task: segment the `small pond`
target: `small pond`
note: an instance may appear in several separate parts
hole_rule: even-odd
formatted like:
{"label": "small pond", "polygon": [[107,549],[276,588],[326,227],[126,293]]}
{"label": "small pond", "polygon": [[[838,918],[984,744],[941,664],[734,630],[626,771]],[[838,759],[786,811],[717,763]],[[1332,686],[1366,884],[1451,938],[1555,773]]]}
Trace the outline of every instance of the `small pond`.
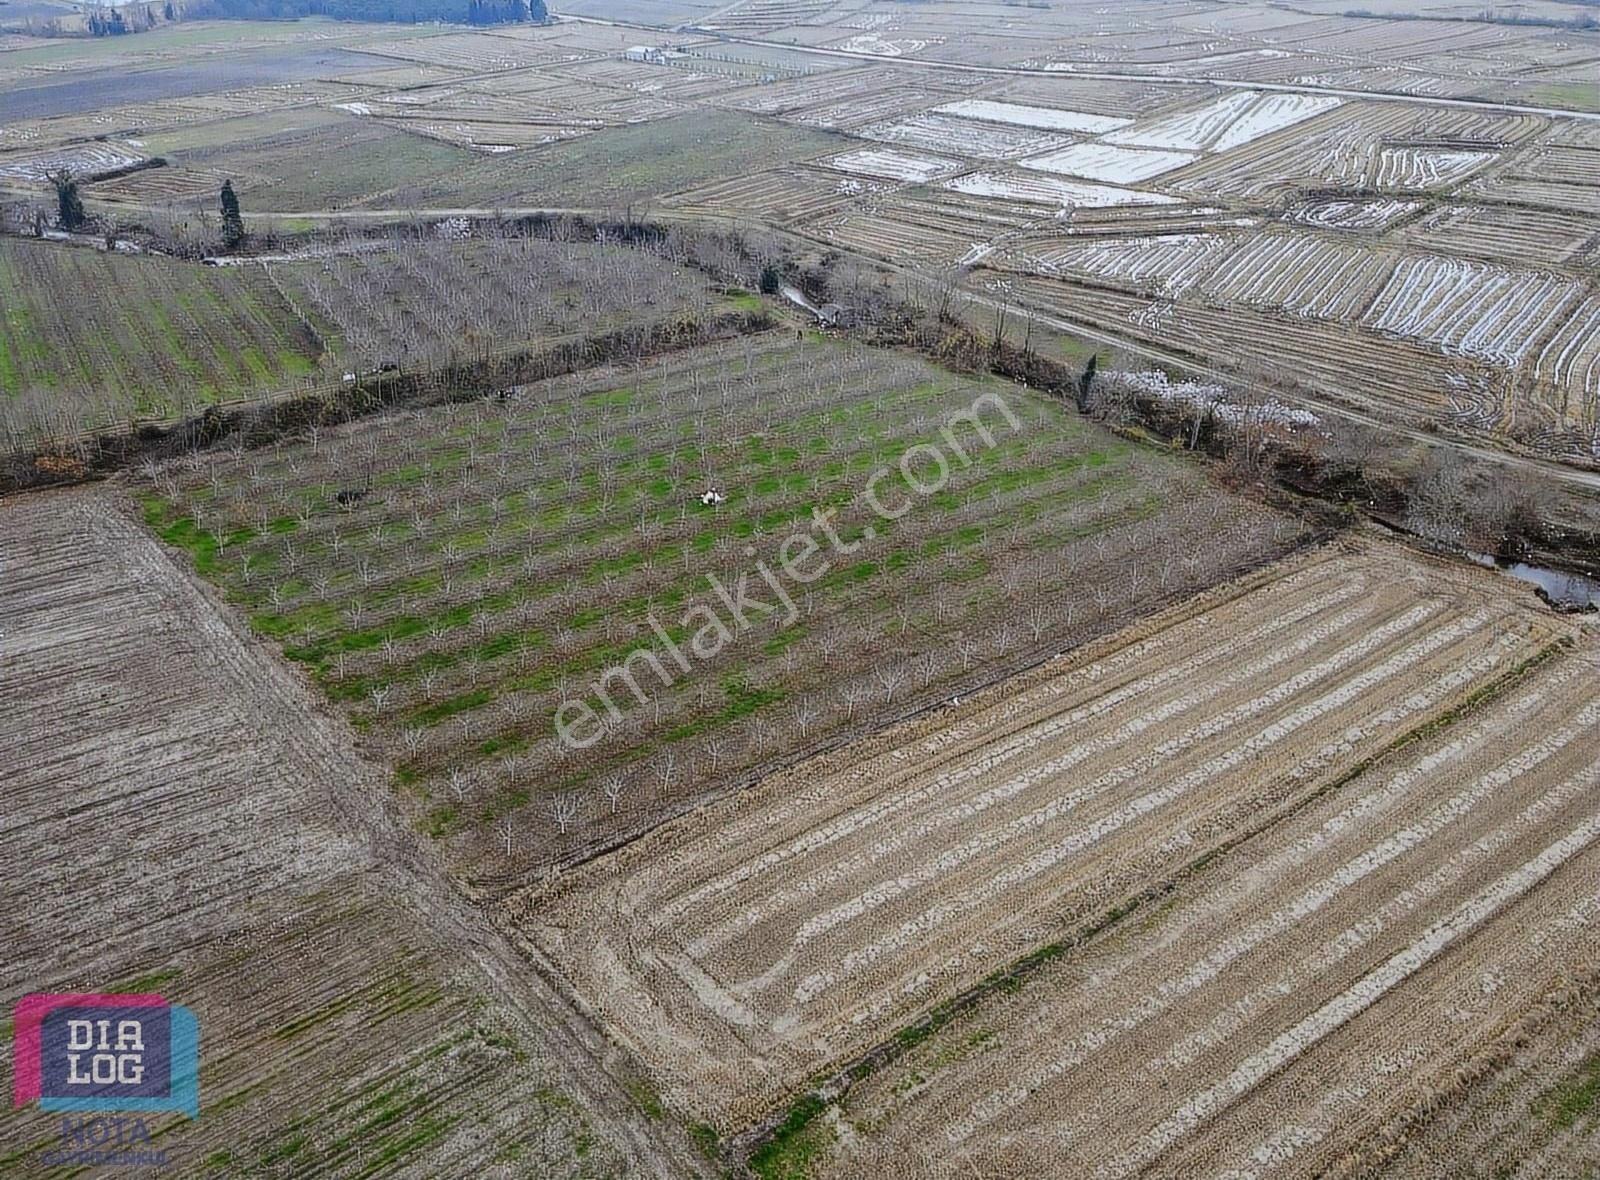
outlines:
{"label": "small pond", "polygon": [[1565,572],[1518,562],[1502,562],[1486,554],[1471,553],[1470,558],[1482,566],[1498,569],[1511,576],[1539,587],[1552,603],[1571,609],[1600,609],[1600,580]]}

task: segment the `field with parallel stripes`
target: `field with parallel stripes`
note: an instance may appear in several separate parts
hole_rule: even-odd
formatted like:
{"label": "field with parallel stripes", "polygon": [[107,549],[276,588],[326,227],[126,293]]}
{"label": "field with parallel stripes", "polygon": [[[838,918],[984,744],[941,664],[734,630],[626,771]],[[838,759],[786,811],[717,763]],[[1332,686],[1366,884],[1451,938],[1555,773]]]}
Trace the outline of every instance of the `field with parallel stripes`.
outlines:
{"label": "field with parallel stripes", "polygon": [[[897,1176],[1021,1174],[1268,1177],[1463,1175],[1461,1146],[1407,1142],[1444,1099],[1471,1092],[1470,1111],[1496,1120],[1494,1140],[1467,1120],[1448,1124],[1495,1155],[1499,1135],[1518,1136],[1526,1148],[1556,1144],[1586,1108],[1573,1100],[1564,1128],[1552,1104],[1594,1082],[1580,1042],[1561,1076],[1562,1051],[1546,1043],[1544,1083],[1510,1070],[1507,1086],[1471,1087],[1577,999],[1593,995],[1600,917],[1592,882],[1600,868],[1600,707],[1586,690],[1600,666],[1592,640],[1541,665],[1488,705],[1404,749],[1227,854],[1098,941],[1068,951],[1010,994],[991,996],[848,1095],[836,1121],[845,1130],[821,1175],[872,1175],[895,1159]],[[1499,1175],[1541,1175],[1536,1158],[1507,1152]]]}
{"label": "field with parallel stripes", "polygon": [[1582,264],[1600,235],[1600,228],[1592,218],[1524,208],[1444,204],[1389,234],[1390,241],[1420,250],[1441,250],[1485,261],[1517,265],[1543,265]]}
{"label": "field with parallel stripes", "polygon": [[1580,281],[1563,275],[1508,268],[1442,257],[1425,256],[1402,259],[1362,321],[1376,330],[1425,341],[1449,354],[1478,358],[1510,366],[1519,364],[1531,348],[1558,325],[1584,291]]}
{"label": "field with parallel stripes", "polygon": [[[1575,973],[1570,985],[1505,1028],[1490,1048],[1476,1059],[1457,1080],[1473,1086],[1428,1122],[1410,1110],[1392,1119],[1375,1135],[1366,1155],[1400,1180],[1421,1180],[1450,1173],[1463,1160],[1473,1160],[1477,1175],[1500,1177],[1504,1180],[1542,1180],[1575,1168],[1580,1176],[1600,1168],[1600,980],[1592,969]],[[1334,1173],[1342,1180],[1361,1165]]]}
{"label": "field with parallel stripes", "polygon": [[[1132,617],[1284,553],[1305,530],[1300,521],[1216,489],[1169,457],[1135,447],[1015,385],[954,376],[908,355],[770,333],[532,384],[506,399],[367,420],[300,442],[167,468],[143,489],[149,523],[192,555],[261,633],[277,638],[392,761],[404,805],[458,871],[487,894],[506,894],[552,863],[584,859],[746,779],[1120,626]],[[565,701],[591,695],[596,676],[649,645],[653,627],[683,629],[685,612],[706,609],[757,553],[774,562],[781,543],[827,508],[848,549],[804,588],[804,618],[748,616],[748,626],[646,702],[622,695],[616,724],[593,749],[563,745],[553,723]],[[978,398],[1001,398],[1017,425],[983,401],[994,445],[968,449],[922,507],[886,523],[863,498],[868,487],[895,506],[907,484],[893,464]]]}
{"label": "field with parallel stripes", "polygon": [[1078,274],[1174,298],[1199,282],[1239,244],[1236,237],[1211,233],[1175,233],[1136,237],[1120,237],[1034,246],[1028,257],[1041,265],[1044,274]]}
{"label": "field with parallel stripes", "polygon": [[1080,322],[1105,325],[1125,334],[1199,357],[1217,358],[1223,368],[1266,374],[1277,386],[1330,398],[1402,420],[1435,421],[1451,408],[1452,377],[1466,377],[1474,371],[1468,362],[1443,363],[1438,355],[1409,340],[1379,338],[1346,324],[1278,316],[1265,309],[1213,306],[1194,299],[1169,300],[1073,286],[1050,278],[1022,277],[1012,281],[1019,295],[1045,312]]}
{"label": "field with parallel stripes", "polygon": [[1591,297],[1575,309],[1564,325],[1549,341],[1534,362],[1534,373],[1564,424],[1592,433],[1600,423],[1600,297]]}
{"label": "field with parallel stripes", "polygon": [[[354,752],[354,735],[319,708],[304,684],[216,606],[108,496],[79,490],[14,498],[0,505],[0,699],[0,792],[6,969],[0,1000],[8,1010],[24,993],[58,991],[159,992],[192,1008],[201,1024],[201,1119],[153,1114],[150,1130],[182,1174],[291,1175],[484,1175],[508,1152],[525,1153],[535,1175],[585,1180],[656,1171],[635,1156],[611,1121],[617,1106],[562,1026],[558,1003],[531,980],[508,1002],[503,985],[513,958],[441,878],[430,874],[388,812],[383,771]],[[37,1155],[61,1146],[61,1115],[11,1111],[0,1144],[0,1175],[66,1177],[73,1169],[44,1167]],[[71,849],[69,879],[58,850]]]}
{"label": "field with parallel stripes", "polygon": [[[1299,558],[986,693],[962,707],[859,745],[848,758],[809,762],[741,797],[661,829],[605,861],[510,903],[531,942],[642,1061],[671,1101],[726,1129],[758,1117],[817,1071],[849,1061],[934,1007],[1034,951],[1088,929],[1329,786],[1556,642],[1559,628],[1508,600],[1492,582],[1367,546]],[[986,1106],[988,1086],[962,1082],[974,1133],[1012,1105]],[[1600,706],[1570,717],[1573,756],[1600,730]],[[1571,661],[1560,682],[1576,689],[1588,664]]]}
{"label": "field with parallel stripes", "polygon": [[788,168],[762,171],[696,188],[667,199],[664,203],[674,207],[702,209],[715,212],[758,216],[775,223],[821,216],[846,204],[866,183],[802,168]]}
{"label": "field with parallel stripes", "polygon": [[0,427],[21,436],[197,412],[204,404],[246,399],[293,384],[317,370],[324,349],[259,268],[208,269],[163,257],[128,257],[22,239],[6,239],[0,246]]}
{"label": "field with parallel stripes", "polygon": [[1200,285],[1200,291],[1207,299],[1281,308],[1295,315],[1332,319],[1349,319],[1361,314],[1387,277],[1392,261],[1377,251],[1308,234],[1265,234],[1255,237],[1216,266]]}
{"label": "field with parallel stripes", "polygon": [[877,123],[861,128],[853,133],[864,138],[906,147],[993,161],[1009,160],[1065,147],[1071,140],[1056,133],[1020,126],[979,122],[950,115],[930,112],[895,121]]}

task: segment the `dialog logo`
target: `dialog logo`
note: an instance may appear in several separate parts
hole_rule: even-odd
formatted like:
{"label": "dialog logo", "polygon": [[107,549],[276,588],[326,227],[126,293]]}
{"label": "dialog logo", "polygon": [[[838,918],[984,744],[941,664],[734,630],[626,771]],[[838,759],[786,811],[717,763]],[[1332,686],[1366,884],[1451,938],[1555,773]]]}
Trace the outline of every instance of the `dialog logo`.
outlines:
{"label": "dialog logo", "polygon": [[198,1118],[198,1024],[191,1011],[154,994],[60,993],[27,995],[16,1007],[14,1017],[14,1107],[37,1103],[42,1110],[54,1112],[178,1112]]}

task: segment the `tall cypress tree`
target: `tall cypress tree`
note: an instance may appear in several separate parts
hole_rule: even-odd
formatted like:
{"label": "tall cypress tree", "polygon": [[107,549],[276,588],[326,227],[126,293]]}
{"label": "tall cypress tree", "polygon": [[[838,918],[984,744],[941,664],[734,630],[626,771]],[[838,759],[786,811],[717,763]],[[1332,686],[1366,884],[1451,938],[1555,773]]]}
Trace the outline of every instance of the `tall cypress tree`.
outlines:
{"label": "tall cypress tree", "polygon": [[1088,413],[1091,396],[1098,367],[1098,352],[1091,355],[1080,379],[1078,392],[1076,400],[1080,412]]}
{"label": "tall cypress tree", "polygon": [[87,219],[79,191],[78,180],[71,170],[63,168],[46,174],[56,191],[58,203],[58,222],[65,231],[75,231],[84,225]]}
{"label": "tall cypress tree", "polygon": [[246,235],[238,200],[231,183],[231,179],[226,179],[222,187],[220,196],[223,245],[229,250],[235,249],[243,243]]}

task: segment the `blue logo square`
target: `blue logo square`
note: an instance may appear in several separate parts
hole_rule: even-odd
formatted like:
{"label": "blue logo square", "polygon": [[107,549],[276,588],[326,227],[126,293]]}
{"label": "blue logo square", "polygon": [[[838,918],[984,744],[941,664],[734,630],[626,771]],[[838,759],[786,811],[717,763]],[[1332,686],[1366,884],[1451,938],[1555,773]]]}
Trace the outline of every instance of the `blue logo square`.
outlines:
{"label": "blue logo square", "polygon": [[80,1099],[114,1103],[123,1099],[163,1098],[170,1094],[172,1066],[171,1009],[148,1007],[94,1007],[61,1007],[46,1014],[41,1027],[41,1098]]}

